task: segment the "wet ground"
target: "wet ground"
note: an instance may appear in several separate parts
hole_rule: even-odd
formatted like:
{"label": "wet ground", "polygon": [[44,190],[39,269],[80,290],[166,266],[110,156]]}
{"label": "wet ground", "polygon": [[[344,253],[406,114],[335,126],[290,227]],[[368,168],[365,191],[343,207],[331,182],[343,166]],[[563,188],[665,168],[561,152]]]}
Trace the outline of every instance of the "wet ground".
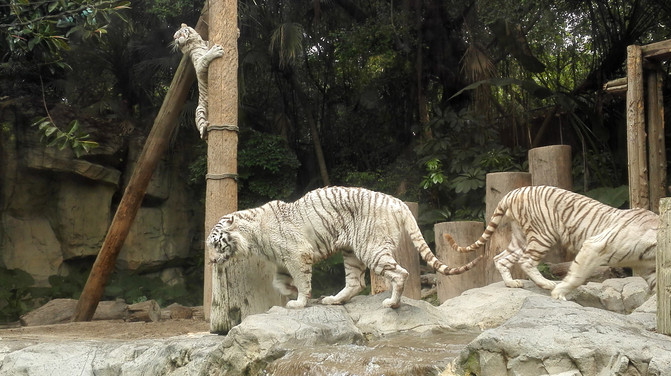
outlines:
{"label": "wet ground", "polygon": [[281,376],[309,375],[313,376],[326,375],[330,376],[417,375],[436,375],[441,373],[454,358],[458,357],[462,349],[477,336],[477,334],[449,333],[422,335],[414,333],[400,333],[377,339],[371,339],[366,345],[323,345],[300,349],[290,352],[270,365],[266,370],[268,375]]}

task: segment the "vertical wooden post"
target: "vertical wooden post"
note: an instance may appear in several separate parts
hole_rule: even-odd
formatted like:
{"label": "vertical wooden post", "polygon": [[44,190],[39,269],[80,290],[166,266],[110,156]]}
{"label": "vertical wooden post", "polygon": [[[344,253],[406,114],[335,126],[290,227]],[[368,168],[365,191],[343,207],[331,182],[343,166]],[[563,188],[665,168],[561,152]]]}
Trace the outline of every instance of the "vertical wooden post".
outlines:
{"label": "vertical wooden post", "polygon": [[645,122],[644,113],[643,75],[641,46],[631,44],[627,49],[627,75],[628,79],[627,88],[627,145],[630,203],[632,208],[650,208],[649,198]]}
{"label": "vertical wooden post", "polygon": [[[211,127],[208,131],[208,166],[205,213],[205,234],[209,234],[211,229],[221,216],[237,210],[237,151],[238,97],[237,83],[238,51],[237,0],[210,0],[210,16],[209,37],[211,43],[220,44],[224,50],[224,56],[213,61],[208,68],[209,96],[209,122]],[[280,297],[272,288],[272,277],[275,269],[267,263],[256,258],[251,258],[214,266],[205,263],[204,309],[205,315],[210,314],[210,331],[214,333],[226,333],[248,315],[265,311],[273,305],[280,303]]]}
{"label": "vertical wooden post", "polygon": [[569,190],[573,190],[572,172],[571,146],[567,145],[552,145],[543,147],[533,148],[528,151],[529,171],[531,174],[532,185],[536,186],[541,185],[549,185]]}
{"label": "vertical wooden post", "polygon": [[[155,169],[167,149],[179,115],[195,77],[195,72],[188,56],[183,56],[149,134],[107,233],[100,251],[96,258],[92,269],[76,306],[72,321],[90,321],[103,294],[105,286],[114,268],[118,256],[130,230],[131,226],[140,207],[148,185]],[[203,25],[199,19],[197,30]]]}
{"label": "vertical wooden post", "polygon": [[[530,149],[528,153],[529,171],[531,174],[532,185],[549,185],[569,190],[573,190],[571,148],[569,145],[554,145]],[[556,247],[545,256],[544,262],[558,263],[571,261],[575,255],[570,255],[563,247]]]}
{"label": "vertical wooden post", "polygon": [[[503,197],[507,193],[517,188],[531,185],[531,174],[524,172],[500,172],[486,174],[486,215],[487,221],[489,221],[498,203]],[[505,250],[511,239],[511,227],[509,223],[501,223],[485,247],[485,257],[481,262],[485,264],[485,282],[488,284],[503,280],[494,265],[493,258],[499,253]],[[526,275],[517,268],[513,268],[513,278],[522,278]]]}
{"label": "vertical wooden post", "polygon": [[[409,275],[406,281],[403,296],[417,300],[421,299],[420,263],[419,254],[412,243],[408,236],[404,236],[404,245],[393,255],[399,265],[408,271]],[[388,290],[387,282],[385,278],[377,275],[370,270],[371,288],[371,294],[377,294]],[[415,219],[417,219],[418,213],[418,203],[414,202],[405,202],[412,213]]]}
{"label": "vertical wooden post", "polygon": [[[448,245],[444,239],[443,234],[450,234],[458,244],[463,246],[471,244],[481,236],[485,228],[483,222],[469,221],[460,221],[456,222],[443,222],[435,224],[434,228],[436,248],[436,254],[439,260],[451,267],[465,264],[473,260],[485,251],[481,249],[470,253],[460,253],[456,252]],[[481,287],[485,285],[485,262],[480,262],[472,269],[466,273],[458,275],[447,276],[437,273],[437,293],[439,302],[442,303],[446,300],[459,295],[463,292],[472,288]]]}
{"label": "vertical wooden post", "polygon": [[660,225],[657,237],[656,271],[657,275],[656,289],[657,295],[657,331],[662,334],[671,335],[671,198],[662,198],[660,201]]}
{"label": "vertical wooden post", "polygon": [[646,69],[647,89],[647,111],[650,177],[650,210],[659,213],[659,199],[666,196],[666,156],[664,130],[664,107],[662,89],[662,78],[661,69],[658,64],[651,69]]}

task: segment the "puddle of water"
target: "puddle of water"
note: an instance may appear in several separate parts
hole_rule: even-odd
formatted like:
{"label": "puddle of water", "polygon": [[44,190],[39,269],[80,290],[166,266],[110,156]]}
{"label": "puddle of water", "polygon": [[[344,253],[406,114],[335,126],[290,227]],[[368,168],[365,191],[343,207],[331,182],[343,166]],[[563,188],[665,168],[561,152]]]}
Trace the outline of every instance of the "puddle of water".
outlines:
{"label": "puddle of water", "polygon": [[331,376],[422,375],[439,375],[453,359],[457,357],[467,344],[475,338],[478,334],[446,333],[424,335],[413,333],[400,333],[385,337],[373,339],[362,345],[351,344],[345,345],[320,345],[309,348],[299,348],[289,352],[283,357],[270,364],[263,373],[270,376],[295,376],[299,375],[320,376]]}

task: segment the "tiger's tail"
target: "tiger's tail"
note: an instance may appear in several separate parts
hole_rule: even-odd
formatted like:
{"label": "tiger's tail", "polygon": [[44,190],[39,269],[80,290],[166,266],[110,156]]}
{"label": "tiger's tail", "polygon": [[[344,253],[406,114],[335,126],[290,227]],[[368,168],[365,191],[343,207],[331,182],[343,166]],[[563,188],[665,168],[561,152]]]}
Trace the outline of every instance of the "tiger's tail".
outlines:
{"label": "tiger's tail", "polygon": [[449,267],[436,258],[423,237],[420,230],[411,213],[407,212],[412,219],[406,221],[406,229],[413,244],[424,261],[431,267],[438,272],[444,275],[454,275],[463,273],[473,268],[480,260],[483,256],[481,255],[468,263],[457,267]]}
{"label": "tiger's tail", "polygon": [[504,216],[506,211],[502,204],[504,200],[498,205],[496,210],[493,215],[487,227],[479,239],[472,244],[465,247],[460,247],[450,234],[443,234],[444,238],[454,250],[461,253],[465,253],[472,252],[485,245],[492,235],[497,229],[501,220]]}

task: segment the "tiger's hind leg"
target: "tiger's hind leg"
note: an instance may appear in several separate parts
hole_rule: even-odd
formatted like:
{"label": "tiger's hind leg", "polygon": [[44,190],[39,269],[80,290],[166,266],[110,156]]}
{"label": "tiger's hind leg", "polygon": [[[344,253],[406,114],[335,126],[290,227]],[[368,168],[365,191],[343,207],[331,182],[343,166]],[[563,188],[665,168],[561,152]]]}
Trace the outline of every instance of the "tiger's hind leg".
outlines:
{"label": "tiger's hind leg", "polygon": [[377,274],[383,276],[389,280],[391,287],[391,297],[384,300],[382,304],[384,308],[399,308],[401,298],[404,288],[405,282],[408,276],[408,272],[398,264],[392,256],[391,252],[387,252],[378,259],[377,265],[370,267]]}
{"label": "tiger's hind leg", "polygon": [[518,263],[523,254],[523,244],[519,239],[518,232],[522,233],[513,225],[513,234],[512,239],[507,248],[493,258],[495,267],[499,272],[506,286],[513,288],[519,288],[523,287],[523,281],[512,279],[511,269],[513,265]]}
{"label": "tiger's hind leg", "polygon": [[601,234],[587,239],[571,264],[568,272],[564,279],[553,289],[551,294],[554,299],[566,300],[566,295],[585,282],[594,272],[598,266],[608,264],[605,256],[609,252],[603,252],[607,242],[606,237]]}
{"label": "tiger's hind leg", "polygon": [[272,283],[273,287],[281,294],[289,297],[293,299],[297,299],[298,290],[296,286],[294,285],[292,276],[287,269],[282,267],[278,267]]}
{"label": "tiger's hind leg", "polygon": [[365,278],[366,265],[355,256],[352,251],[343,251],[346,285],[339,293],[334,296],[330,296],[324,297],[321,301],[321,303],[330,305],[335,304],[341,304],[348,301],[364,289],[366,285]]}

